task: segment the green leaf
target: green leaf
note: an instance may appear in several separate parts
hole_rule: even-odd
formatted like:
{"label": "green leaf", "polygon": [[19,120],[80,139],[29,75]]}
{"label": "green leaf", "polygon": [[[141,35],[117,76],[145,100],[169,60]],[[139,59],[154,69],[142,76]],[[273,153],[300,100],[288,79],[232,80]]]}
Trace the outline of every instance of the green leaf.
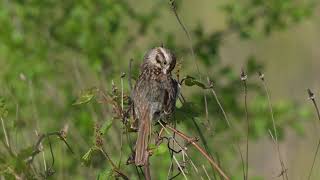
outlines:
{"label": "green leaf", "polygon": [[195,86],[195,85],[202,88],[203,89],[207,89],[206,85],[201,82],[197,80],[193,77],[189,76],[187,76],[184,81],[185,85],[190,86]]}
{"label": "green leaf", "polygon": [[99,131],[101,135],[102,135],[106,134],[111,127],[112,127],[113,123],[112,119],[111,121],[109,120],[110,121],[105,121],[103,125],[102,126]]}
{"label": "green leaf", "polygon": [[82,104],[87,103],[92,100],[95,96],[98,90],[98,88],[94,87],[92,88],[91,88],[87,90],[82,91],[80,95],[77,99],[72,105],[78,105]]}
{"label": "green leaf", "polygon": [[92,153],[92,149],[90,147],[89,151],[88,151],[82,156],[81,161],[86,165],[88,165],[90,163],[91,159],[92,155],[91,157]]}
{"label": "green leaf", "polygon": [[87,167],[89,165],[91,161],[92,155],[96,150],[96,148],[92,147],[82,156],[81,160]]}

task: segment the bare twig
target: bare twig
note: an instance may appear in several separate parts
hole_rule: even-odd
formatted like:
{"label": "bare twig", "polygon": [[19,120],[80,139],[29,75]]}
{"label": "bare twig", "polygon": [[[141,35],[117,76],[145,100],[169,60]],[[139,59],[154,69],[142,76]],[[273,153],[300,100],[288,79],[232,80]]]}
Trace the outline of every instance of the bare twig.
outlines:
{"label": "bare twig", "polygon": [[312,102],[315,108],[317,115],[318,120],[320,121],[320,112],[317,104],[315,100],[315,96],[313,92],[309,89],[307,90],[308,92],[309,98]]}
{"label": "bare twig", "polygon": [[185,173],[184,172],[183,168],[181,166],[177,160],[175,156],[173,156],[173,158],[178,166],[178,167],[180,171],[183,175],[186,180],[188,180],[188,179]]}
{"label": "bare twig", "polygon": [[[122,112],[121,116],[123,120],[123,122],[125,122],[124,107],[124,89],[123,78],[127,75],[124,73],[122,73],[121,76],[120,80],[121,78],[121,114]],[[118,165],[120,169],[120,167],[122,158],[122,154],[123,140],[123,135],[121,132],[120,143],[120,156]]]}
{"label": "bare twig", "polygon": [[[175,0],[169,0],[171,7],[172,10],[177,21],[186,35],[188,39],[189,43],[189,47],[192,55],[192,58],[196,66],[197,71],[199,76],[200,81],[202,81],[202,76],[199,67],[197,60],[196,62],[196,58],[195,54],[192,40],[191,36],[188,30],[184,24],[182,20],[177,11],[177,5]],[[207,146],[204,138],[201,138],[202,143],[203,142],[206,149],[209,154],[210,157],[212,157],[212,156],[209,150],[209,147]],[[205,104],[205,109],[207,109],[207,98],[205,93],[204,92],[203,96]],[[206,117],[208,121],[208,114],[206,114]],[[201,136],[201,131],[199,131],[198,132]],[[195,124],[197,123],[193,120]]]}
{"label": "bare twig", "polygon": [[244,178],[245,180],[246,176],[245,167],[244,161],[244,158],[241,150],[240,147],[239,143],[237,143],[237,148],[240,155],[242,166],[242,170]]}
{"label": "bare twig", "polygon": [[224,179],[229,180],[230,178],[225,174],[214,160],[206,153],[204,149],[203,149],[196,143],[197,139],[193,138],[190,137],[186,135],[180,131],[168,125],[166,125],[164,126],[173,132],[174,132],[179,136],[185,140],[189,143],[193,145],[210,163],[218,172]]}
{"label": "bare twig", "polygon": [[179,15],[178,16],[177,7],[175,0],[169,0],[170,2],[171,8],[179,24],[185,33],[189,41],[189,45],[192,55],[192,57],[195,63],[200,79],[201,81],[201,75],[200,70],[198,64],[196,60],[193,46],[191,36],[185,25],[183,23]]}
{"label": "bare twig", "polygon": [[317,156],[319,152],[320,146],[320,139],[319,137],[318,143],[316,149],[316,151],[313,158],[312,167],[311,165],[310,171],[308,176],[308,180],[310,180],[312,173],[316,160]]}
{"label": "bare twig", "polygon": [[[129,132],[126,125],[127,121],[126,120],[128,113],[132,107],[131,106],[128,110],[128,112],[124,112],[122,107],[117,104],[111,97],[100,89],[98,89],[99,93],[101,93],[101,94],[103,98],[106,102],[110,102],[112,104],[115,111],[115,112],[119,118],[121,118],[123,123],[124,123],[125,132],[128,143],[128,145],[132,153],[133,154],[134,154],[134,150],[131,144],[132,144],[131,138],[130,137]],[[134,166],[139,179],[141,179],[141,178],[139,170],[141,171],[143,176],[145,177],[145,175],[141,168],[141,167]],[[111,160],[108,155],[106,154],[102,148],[103,151],[100,152],[104,152],[105,157],[110,160]],[[128,159],[127,164],[130,164],[129,160]],[[123,77],[124,76],[121,76],[121,80]],[[110,161],[110,162],[111,163],[113,161]],[[130,77],[130,72],[129,75]],[[123,99],[123,94],[122,97]],[[114,164],[113,162],[112,164]],[[115,165],[114,167],[116,167]],[[116,168],[115,170],[117,170]]]}
{"label": "bare twig", "polygon": [[[191,118],[191,119],[199,135],[201,142],[202,140],[202,144],[203,144],[206,151],[210,157],[212,160],[213,158],[213,157],[210,152],[211,152],[210,150],[207,142],[204,135],[203,134],[203,133],[199,126],[194,117]],[[214,175],[216,178],[216,174],[214,173],[216,173],[215,169],[217,169],[211,164],[210,164],[213,170]],[[219,161],[217,162],[218,166],[220,166],[220,162]],[[216,156],[217,158],[218,156],[216,152],[214,152]]]}
{"label": "bare twig", "polygon": [[175,179],[177,177],[181,174],[181,171],[178,172],[178,173],[169,179],[169,178],[167,179],[171,180]]}
{"label": "bare twig", "polygon": [[4,119],[1,117],[0,116],[1,121],[4,134],[6,143],[6,145],[9,149],[10,147],[9,138],[8,137],[6,129],[4,122]]}
{"label": "bare twig", "polygon": [[246,143],[246,167],[245,180],[248,180],[248,174],[249,158],[249,138],[250,126],[248,114],[247,101],[247,86],[246,79],[247,81],[247,76],[244,71],[242,68],[240,78],[243,83],[244,91],[244,98],[245,110],[246,122],[247,126]]}
{"label": "bare twig", "polygon": [[[45,173],[47,171],[47,167],[46,163],[45,154],[44,150],[42,150],[42,156],[44,167]],[[36,136],[39,136],[38,132],[36,129],[35,132]],[[40,147],[41,145],[41,149],[43,149],[43,146],[41,142]]]}
{"label": "bare twig", "polygon": [[[309,97],[309,98],[312,102],[314,106],[315,110],[316,111],[318,120],[320,121],[320,114],[318,106],[315,100],[315,96],[313,92],[309,89],[307,89],[307,90]],[[316,158],[318,154],[320,147],[320,139],[319,137],[318,143],[315,154],[314,153],[313,162],[308,176],[308,180],[310,180],[312,173],[316,160]]]}
{"label": "bare twig", "polygon": [[208,179],[208,180],[212,180],[211,179],[204,165],[202,165],[202,167]]}
{"label": "bare twig", "polygon": [[129,178],[122,172],[118,169],[116,165],[111,159],[104,149],[101,147],[98,148],[99,150],[104,156],[113,168],[114,173],[115,172],[121,177],[126,180],[129,180]]}
{"label": "bare twig", "polygon": [[207,80],[209,84],[210,89],[220,109],[221,110],[225,120],[228,126],[231,127],[231,125],[227,117],[227,115],[223,107],[222,106],[222,105],[213,87],[214,87],[213,84],[213,83],[209,78],[208,76],[207,79]]}
{"label": "bare twig", "polygon": [[[199,127],[199,126],[196,121],[192,116],[190,119],[191,119],[194,124],[197,131],[204,146],[206,151],[207,151],[208,155],[212,158],[212,155],[210,154],[209,145],[208,147],[207,142],[200,128]],[[186,100],[184,98],[182,94],[180,94],[182,98],[180,100],[182,104],[186,103]],[[212,167],[214,173],[214,177],[216,177],[215,170],[215,168],[211,165],[213,164],[210,164]],[[181,85],[182,83],[186,78],[183,78],[181,81]],[[190,117],[186,116],[185,117],[185,118],[189,118]],[[211,87],[206,88],[208,89]]]}
{"label": "bare twig", "polygon": [[50,152],[52,161],[51,164],[52,165],[48,168],[46,168],[44,174],[42,175],[44,179],[47,179],[55,173],[55,170],[54,172],[53,167],[55,162],[55,158],[53,152],[52,146],[50,138],[50,136],[45,137],[47,138],[49,145]]}
{"label": "bare twig", "polygon": [[[222,113],[229,128],[231,128],[233,131],[233,127],[229,120],[227,115],[219,99],[215,90],[214,91],[214,86],[212,81],[207,76],[207,80],[209,84],[209,87],[219,107]],[[237,148],[240,155],[242,166],[243,174],[245,180],[245,167],[243,155],[240,147],[239,142],[236,142]]]}
{"label": "bare twig", "polygon": [[29,164],[33,162],[35,156],[41,152],[41,147],[40,149],[41,143],[46,137],[53,136],[58,136],[65,144],[71,153],[73,153],[73,151],[68,143],[66,142],[65,138],[64,134],[65,135],[63,131],[56,131],[58,132],[53,132],[40,135],[39,138],[34,147],[34,150],[31,155],[27,160],[27,164],[28,162]]}
{"label": "bare twig", "polygon": [[[167,141],[167,146],[170,151],[170,157],[174,160],[178,167],[179,171],[180,172],[170,178],[169,177],[170,172],[168,172],[167,180],[168,179],[170,179],[171,180],[177,177],[182,173],[185,179],[187,179],[187,177],[184,172],[183,169],[184,166],[181,166],[179,162],[177,160],[174,154],[174,153],[179,154],[177,153],[183,152],[182,154],[184,158],[185,153],[183,147],[180,146],[173,136],[172,137],[168,137],[162,136],[161,135],[163,131],[164,130],[168,132],[168,131],[164,125],[160,122],[162,128],[158,136],[158,138],[156,144],[158,145],[162,143],[165,138]],[[170,145],[170,140],[172,140],[177,143],[181,150],[177,151],[173,149]],[[191,160],[191,162],[194,168],[196,168],[196,172],[198,172],[197,168],[195,166]],[[173,163],[171,163],[170,166],[170,171],[172,171]]]}
{"label": "bare twig", "polygon": [[[168,140],[168,141],[172,139],[178,146],[181,150],[180,151],[176,151],[173,149],[168,145],[169,150],[170,150],[175,153],[179,153],[182,152],[183,162],[185,162],[185,157],[187,157],[196,173],[198,173],[199,172],[197,167],[195,165],[192,160],[188,155],[186,152],[187,148],[186,147],[182,147],[177,141],[175,138],[175,136],[171,136],[170,138],[162,137],[163,138]],[[170,134],[169,130],[166,127],[161,121],[158,121],[158,122],[167,133]],[[173,134],[175,135],[175,133],[173,130]],[[174,156],[173,153],[172,156]]]}
{"label": "bare twig", "polygon": [[124,91],[123,87],[124,89],[123,85],[124,87],[123,82],[123,78],[127,75],[124,73],[122,73],[121,76],[120,80],[121,78],[121,111],[124,112],[124,99],[123,101],[124,95]]}
{"label": "bare twig", "polygon": [[268,103],[271,116],[272,120],[274,136],[274,142],[277,150],[279,161],[280,161],[282,178],[288,180],[288,176],[285,164],[282,157],[280,150],[280,146],[278,141],[278,137],[276,125],[274,115],[273,109],[271,101],[271,99],[267,84],[266,83],[264,74],[263,74],[260,72],[258,72],[259,77],[262,82],[265,92],[267,96]]}

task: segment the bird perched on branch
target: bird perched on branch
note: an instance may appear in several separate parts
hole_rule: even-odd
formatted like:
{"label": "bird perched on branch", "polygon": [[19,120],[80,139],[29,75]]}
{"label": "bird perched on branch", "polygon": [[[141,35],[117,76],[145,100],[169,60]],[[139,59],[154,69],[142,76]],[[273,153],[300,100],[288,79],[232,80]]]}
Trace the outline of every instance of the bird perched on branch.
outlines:
{"label": "bird perched on branch", "polygon": [[138,79],[132,92],[133,108],[135,117],[138,121],[138,134],[135,149],[135,164],[138,166],[143,166],[147,163],[149,155],[148,152],[148,146],[152,129],[152,123],[162,120],[166,121],[170,119],[174,113],[176,100],[178,95],[178,83],[172,77],[171,73],[176,64],[176,59],[173,53],[167,49],[162,47],[158,47],[148,51],[144,56],[144,60],[141,66],[141,71]]}

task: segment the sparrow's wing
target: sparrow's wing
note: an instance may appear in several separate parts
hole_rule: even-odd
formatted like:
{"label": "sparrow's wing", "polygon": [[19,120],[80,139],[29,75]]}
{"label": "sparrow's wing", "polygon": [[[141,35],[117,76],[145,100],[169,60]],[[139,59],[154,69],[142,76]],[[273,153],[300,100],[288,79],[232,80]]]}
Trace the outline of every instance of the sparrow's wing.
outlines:
{"label": "sparrow's wing", "polygon": [[175,108],[176,100],[178,96],[179,89],[177,81],[173,80],[175,79],[170,79],[169,83],[168,81],[168,87],[167,85],[166,92],[164,98],[165,109],[164,109],[166,114],[171,115],[169,116],[173,115]]}

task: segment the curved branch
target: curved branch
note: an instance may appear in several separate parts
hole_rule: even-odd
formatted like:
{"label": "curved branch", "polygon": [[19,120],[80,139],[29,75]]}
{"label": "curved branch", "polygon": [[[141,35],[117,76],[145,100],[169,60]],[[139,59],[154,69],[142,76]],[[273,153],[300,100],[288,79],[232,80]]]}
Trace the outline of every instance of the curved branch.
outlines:
{"label": "curved branch", "polygon": [[170,126],[165,124],[165,127],[172,131],[185,140],[189,143],[193,145],[209,162],[218,172],[224,179],[229,180],[231,180],[230,179],[218,165],[205,151],[204,149],[199,146],[196,142],[197,140],[196,138],[192,138],[186,135],[180,131]]}

